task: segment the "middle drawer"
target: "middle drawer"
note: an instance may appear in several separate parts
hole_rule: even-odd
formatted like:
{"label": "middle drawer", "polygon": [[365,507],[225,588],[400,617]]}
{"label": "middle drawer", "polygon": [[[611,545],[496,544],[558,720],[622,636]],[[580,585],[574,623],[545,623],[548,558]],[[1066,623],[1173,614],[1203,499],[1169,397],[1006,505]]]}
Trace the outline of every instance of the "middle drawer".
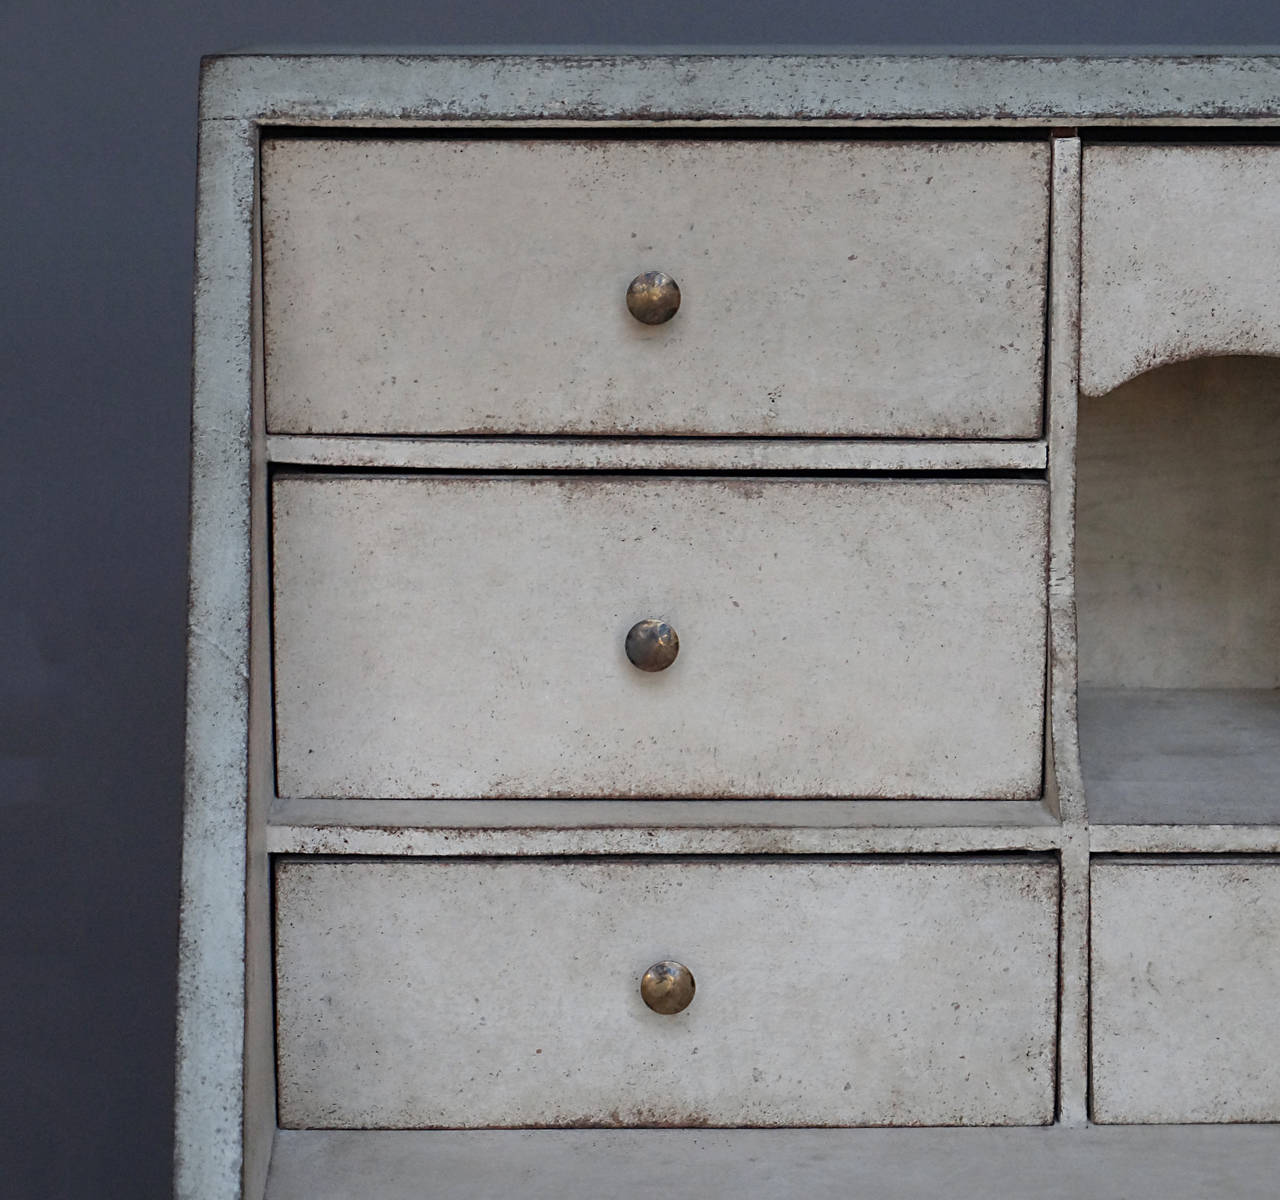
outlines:
{"label": "middle drawer", "polygon": [[[822,797],[1030,799],[1040,795],[1044,706],[1047,491],[1037,480],[720,478],[532,476],[280,477],[272,488],[277,770],[280,795],[296,797]],[[680,639],[677,661],[659,673],[637,670],[623,649],[628,630],[648,617],[671,623]]]}

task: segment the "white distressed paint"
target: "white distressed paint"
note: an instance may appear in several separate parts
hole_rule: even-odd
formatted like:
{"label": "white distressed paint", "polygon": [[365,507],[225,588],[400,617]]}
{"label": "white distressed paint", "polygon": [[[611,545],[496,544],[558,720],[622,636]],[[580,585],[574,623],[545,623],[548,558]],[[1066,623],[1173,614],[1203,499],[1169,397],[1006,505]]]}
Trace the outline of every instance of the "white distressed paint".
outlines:
{"label": "white distressed paint", "polygon": [[1274,825],[1254,824],[1202,824],[1186,825],[1167,822],[1162,824],[1116,825],[1094,824],[1089,829],[1091,851],[1096,854],[1224,854],[1229,853],[1280,854],[1280,828]]}
{"label": "white distressed paint", "polygon": [[256,549],[268,544],[270,521],[269,466],[265,433],[265,407],[263,391],[260,232],[255,219],[254,287],[251,307],[253,360],[250,507],[251,570],[250,577],[250,669],[248,772],[248,809],[246,817],[244,1083],[244,1195],[257,1198],[265,1189],[276,1131],[275,1090],[274,960],[272,942],[271,863],[267,832],[274,793],[274,751],[271,631],[269,621],[252,619],[252,614],[270,612],[271,567],[269,557]]}
{"label": "white distressed paint", "polygon": [[913,854],[1058,848],[1063,830],[1041,804],[1033,802],[964,802],[666,801],[446,801],[330,800],[276,800],[267,836],[271,853],[436,856],[497,856],[639,854]]}
{"label": "white distressed paint", "polygon": [[[722,860],[282,862],[276,872],[280,1112],[283,1127],[339,1128],[522,1125],[1038,1124],[1052,1120],[1057,936],[1057,866],[1049,860]],[[663,1017],[647,1010],[637,988],[644,970],[664,958],[682,962],[694,973],[698,991],[684,1013]]]}
{"label": "white distressed paint", "polygon": [[[598,133],[616,125],[933,125],[1085,125],[1100,121],[1246,127],[1280,120],[1280,56],[829,55],[651,57],[594,53],[569,59],[544,56],[252,57],[209,60],[204,73],[195,378],[191,663],[180,1003],[176,1188],[179,1197],[260,1200],[262,1152],[274,1116],[261,1084],[271,1076],[259,1014],[246,1013],[244,992],[264,960],[259,895],[246,930],[243,853],[290,852],[402,855],[917,853],[1063,847],[1060,1122],[1078,1120],[1078,959],[1087,934],[1084,837],[1095,853],[1258,853],[1246,866],[1275,869],[1280,836],[1262,792],[1214,808],[1165,784],[1157,804],[1127,812],[1101,805],[1083,827],[1072,780],[1070,492],[1073,253],[1067,208],[1072,164],[1060,143],[1055,154],[1048,366],[1050,699],[1046,804],[1061,809],[1060,829],[1037,801],[930,803],[861,803],[759,801],[763,821],[715,815],[727,802],[558,802],[579,816],[563,823],[554,801],[500,802],[486,819],[465,804],[327,800],[274,802],[268,828],[257,825],[271,799],[261,760],[246,774],[246,742],[263,743],[267,728],[245,734],[247,552],[264,565],[265,538],[249,539],[248,451],[296,465],[428,469],[897,470],[1044,469],[1046,441],[985,444],[725,439],[658,441],[266,438],[246,425],[256,358],[249,339],[254,147],[259,124],[562,126]],[[838,1188],[854,1177],[894,1185],[943,1163],[946,1186],[958,1195],[982,1174],[955,1167],[965,1153],[993,1172],[985,1194],[1029,1177],[1028,1146],[1052,1159],[1036,1194],[1065,1197],[1118,1189],[1136,1197],[1271,1196],[1273,1150],[1255,1153],[1266,1127],[1171,1130],[1105,1128],[1002,1131],[862,1131],[859,1143],[837,1132],[638,1133],[625,1153],[651,1167],[656,1146],[695,1146],[675,1158],[687,1181],[708,1169],[720,1188],[728,1164],[762,1161],[792,1188],[816,1162]],[[1125,229],[1145,288],[1167,271],[1150,242],[1174,226],[1151,219],[1157,202],[1191,200],[1165,221],[1194,222],[1194,236],[1179,248],[1187,287],[1170,308],[1185,315],[1186,352],[1275,352],[1261,323],[1269,265],[1257,207],[1271,192],[1273,149],[1202,148],[1169,158],[1176,188],[1147,188]],[[420,1193],[425,1176],[442,1196],[510,1192],[511,1154],[572,1163],[573,1186],[620,1178],[601,1134],[469,1134],[464,1145],[451,1134],[278,1134],[269,1194],[280,1200],[360,1193],[383,1200]],[[1097,225],[1093,279],[1084,296],[1085,341],[1127,337],[1121,369],[1140,369],[1141,354],[1180,354],[1163,325],[1106,316],[1121,269]],[[1263,888],[1219,889],[1194,879],[1189,903],[1200,918],[1221,890],[1238,914],[1267,901]],[[1116,909],[1127,925],[1159,920],[1166,903],[1129,891]],[[1240,373],[1258,372],[1257,407],[1267,405],[1266,367],[1239,363],[1225,370],[1228,409],[1239,404]],[[1215,433],[1201,467],[1252,478],[1251,459],[1224,455]],[[1168,148],[1095,147],[1091,155],[1131,153],[1147,170]],[[868,1174],[867,1137],[895,1139],[876,1175]],[[1269,433],[1237,427],[1237,444],[1274,445]],[[1132,470],[1118,459],[1103,471],[1129,488]],[[566,1194],[545,1168],[535,1173],[546,1194]],[[1192,1029],[1182,1043],[1203,1056],[1213,1048]],[[707,1168],[706,1147],[739,1138]],[[1253,491],[1253,521],[1275,507]],[[1238,1079],[1221,1084],[1227,1099],[1243,1097]],[[1139,819],[1161,824],[1099,825],[1098,820]],[[1085,390],[1091,362],[1107,356],[1086,346]],[[266,610],[258,596],[253,618],[261,632]],[[1215,218],[1195,221],[1209,196]],[[1205,970],[1204,987],[1230,977]],[[1208,320],[1194,305],[1215,297]],[[1248,272],[1235,271],[1243,241]]]}
{"label": "white distressed paint", "polygon": [[1077,48],[1015,48],[985,53],[893,52],[725,53],[677,50],[665,54],[587,47],[553,52],[545,48],[524,51],[412,52],[324,55],[266,53],[205,59],[201,99],[204,116],[299,123],[408,124],[470,121],[617,122],[638,125],[675,121],[808,124],[958,124],[1050,126],[1079,123],[1274,123],[1280,119],[1280,55],[1255,46],[1242,53],[1177,51],[1109,54]]}
{"label": "white distressed paint", "polygon": [[1075,483],[1079,342],[1081,143],[1078,137],[1055,137],[1052,142],[1050,296],[1048,334],[1047,423],[1050,493],[1048,614],[1049,618],[1049,675],[1052,694],[1048,714],[1047,792],[1062,821],[1078,826],[1085,816],[1079,769],[1075,714],[1077,667],[1075,569]]}
{"label": "white distressed paint", "polygon": [[1280,687],[1280,427],[1280,363],[1258,357],[1187,362],[1149,373],[1098,399],[1081,399],[1078,496],[1077,573],[1081,686],[1090,687]]}
{"label": "white distressed paint", "polygon": [[1050,698],[1046,713],[1045,799],[1062,821],[1060,922],[1058,1118],[1063,1125],[1077,1128],[1087,1120],[1088,1072],[1088,852],[1076,722],[1077,659],[1075,577],[1075,476],[1079,343],[1081,144],[1077,137],[1058,136],[1052,140],[1051,243],[1048,339],[1047,426],[1051,478],[1050,499],[1048,597],[1049,641],[1048,673]]}
{"label": "white distressed paint", "polygon": [[1080,694],[1080,731],[1091,816],[1097,823],[1280,823],[1280,691],[1272,689],[1083,688]]}
{"label": "white distressed paint", "polygon": [[[1057,830],[1060,822],[1042,801],[906,801],[736,800],[516,800],[380,800],[364,798],[356,805],[341,797],[275,798],[268,818],[272,825],[345,825],[353,827],[429,828],[441,831],[558,829],[584,836],[614,828],[631,827],[648,833],[707,830],[722,835],[768,835],[803,828],[819,831],[881,831],[895,836],[940,835],[949,829],[968,829],[967,837],[996,829]],[[975,848],[956,844],[953,849]]]}
{"label": "white distressed paint", "polygon": [[1280,859],[1228,859],[1219,860],[1099,860],[1092,867],[1093,1118],[1100,1122],[1215,1122],[1280,1120],[1280,1059],[1273,1053],[1276,999],[1280,991]]}
{"label": "white distressed paint", "polygon": [[251,311],[256,130],[248,122],[203,122],[200,133],[200,192],[197,224],[190,548],[192,566],[188,618],[187,718],[175,1094],[175,1193],[178,1200],[237,1200],[242,1195],[245,974],[245,896],[247,793],[250,566],[250,453],[252,388]]}
{"label": "white distressed paint", "polygon": [[[973,482],[585,477],[281,479],[274,486],[277,769],[281,795],[376,797],[571,796],[1032,798],[1041,790],[1045,637],[1046,489],[1034,481]],[[637,671],[624,656],[623,641],[632,624],[649,616],[671,621],[680,637],[680,657],[660,675]]]}
{"label": "white distressed paint", "polygon": [[[264,141],[262,173],[268,427],[285,433],[718,434],[1028,438],[1041,434],[1048,158],[1044,143],[538,139],[288,139]],[[677,316],[658,327],[630,316],[623,297],[633,276],[658,269],[676,278],[683,298]]]}
{"label": "white distressed paint", "polygon": [[674,829],[624,826],[612,829],[576,828],[451,829],[432,826],[386,827],[351,823],[272,825],[267,840],[272,853],[477,857],[494,856],[672,854],[920,854],[1025,850],[1054,851],[1064,842],[1059,827],[1000,826],[887,829]]}
{"label": "white distressed paint", "polygon": [[1280,221],[1280,148],[1271,145],[1182,146],[1093,146],[1086,152],[1084,166],[1081,386],[1085,394],[1098,397],[1157,365],[1211,355],[1280,353],[1280,306],[1274,283],[1280,268],[1280,254],[1270,233]]}
{"label": "white distressed paint", "polygon": [[1280,814],[1276,799],[1280,776],[1280,628],[1275,617],[1280,600],[1280,369],[1271,358],[1242,357],[1197,360],[1152,370],[1102,397],[1080,399],[1077,568],[1080,687],[1079,728],[1091,817],[1095,822],[1223,823],[1274,822]]}
{"label": "white distressed paint", "polygon": [[1047,460],[1046,442],[1040,440],[999,442],[907,441],[813,438],[798,439],[695,438],[681,439],[619,438],[562,439],[505,437],[501,439],[378,437],[338,437],[274,435],[267,438],[267,454],[273,463],[297,466],[330,466],[432,470],[534,470],[623,471],[629,470],[778,471],[954,471],[999,470],[1045,471]]}
{"label": "white distressed paint", "polygon": [[656,1174],[681,1196],[773,1200],[782,1196],[873,1197],[877,1200],[1000,1200],[1012,1196],[1049,1200],[1124,1197],[1128,1200],[1274,1200],[1276,1162],[1280,1160],[1280,1126],[1197,1127],[784,1130],[643,1130],[442,1132],[281,1131],[268,1200],[349,1200],[353,1196],[375,1196],[382,1200],[422,1200],[427,1179],[432,1200],[472,1200],[518,1194],[525,1200],[597,1200],[604,1196],[642,1195],[653,1189]]}

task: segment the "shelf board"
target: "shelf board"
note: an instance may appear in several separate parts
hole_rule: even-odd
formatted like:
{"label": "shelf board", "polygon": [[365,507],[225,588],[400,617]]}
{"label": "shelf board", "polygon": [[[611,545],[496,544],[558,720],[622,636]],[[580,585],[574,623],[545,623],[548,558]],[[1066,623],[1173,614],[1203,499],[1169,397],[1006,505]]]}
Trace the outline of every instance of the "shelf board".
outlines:
{"label": "shelf board", "polygon": [[1268,825],[1226,824],[1095,824],[1089,828],[1089,847],[1093,854],[1173,855],[1280,854],[1280,828]]}
{"label": "shelf board", "polygon": [[644,437],[617,438],[503,437],[477,438],[271,435],[267,440],[267,454],[272,463],[294,466],[363,469],[506,471],[520,470],[607,471],[763,470],[778,471],[913,471],[950,472],[981,470],[1045,471],[1047,462],[1046,441],[913,441],[860,439]]}
{"label": "shelf board", "polygon": [[781,1130],[645,1130],[357,1132],[279,1131],[265,1200],[345,1200],[354,1195],[376,1200],[471,1200],[475,1197],[515,1195],[554,1198],[644,1195],[665,1180],[660,1190],[681,1196],[732,1196],[753,1200],[789,1195],[873,1196],[886,1200],[944,1196],[951,1200],[987,1200],[994,1196],[1034,1196],[1039,1200],[1077,1200],[1082,1196],[1124,1196],[1134,1200],[1203,1200],[1207,1197],[1259,1200],[1275,1196],[1275,1163],[1280,1160],[1280,1125],[1217,1125],[1060,1128]]}
{"label": "shelf board", "polygon": [[1090,822],[1094,825],[1280,825],[1280,691],[1268,689],[1082,689],[1079,693],[1080,753]]}
{"label": "shelf board", "polygon": [[270,853],[401,855],[750,854],[931,853],[1056,849],[1062,843],[1061,827],[1039,801],[948,801],[487,801],[275,799],[266,836]]}

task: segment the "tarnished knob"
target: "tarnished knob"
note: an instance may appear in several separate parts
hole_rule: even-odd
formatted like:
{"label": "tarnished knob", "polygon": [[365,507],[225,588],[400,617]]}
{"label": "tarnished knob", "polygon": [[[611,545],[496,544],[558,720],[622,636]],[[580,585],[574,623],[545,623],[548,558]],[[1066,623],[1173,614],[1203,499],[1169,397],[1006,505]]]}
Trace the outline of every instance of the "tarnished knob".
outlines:
{"label": "tarnished knob", "polygon": [[641,995],[646,1005],[655,1012],[664,1015],[671,1015],[683,1011],[693,1001],[696,985],[692,972],[683,964],[672,961],[662,961],[651,966],[643,975],[640,986]]}
{"label": "tarnished knob", "polygon": [[656,619],[647,619],[639,622],[630,629],[625,640],[625,651],[632,664],[644,671],[653,672],[664,670],[674,662],[679,650],[679,639],[674,629],[667,622]]}
{"label": "tarnished knob", "polygon": [[668,321],[676,314],[681,302],[680,290],[674,279],[662,272],[655,271],[641,274],[631,281],[626,294],[627,307],[633,317],[646,324],[655,325]]}

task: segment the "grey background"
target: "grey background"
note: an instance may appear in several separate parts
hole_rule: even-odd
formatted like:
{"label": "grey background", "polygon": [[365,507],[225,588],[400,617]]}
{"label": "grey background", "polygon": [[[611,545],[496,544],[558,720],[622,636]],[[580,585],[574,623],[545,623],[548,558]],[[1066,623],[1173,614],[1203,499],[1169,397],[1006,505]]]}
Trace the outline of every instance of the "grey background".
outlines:
{"label": "grey background", "polygon": [[0,72],[3,256],[0,611],[0,1200],[169,1196],[175,953],[180,825],[190,309],[197,70],[201,53],[247,45],[629,44],[634,45],[1249,45],[1280,41],[1274,5],[1257,0],[1137,0],[1034,5],[1022,0],[711,0],[700,5],[605,5],[587,0],[473,0],[465,5],[295,0],[289,5],[225,0],[183,6],[180,0],[0,0]]}

